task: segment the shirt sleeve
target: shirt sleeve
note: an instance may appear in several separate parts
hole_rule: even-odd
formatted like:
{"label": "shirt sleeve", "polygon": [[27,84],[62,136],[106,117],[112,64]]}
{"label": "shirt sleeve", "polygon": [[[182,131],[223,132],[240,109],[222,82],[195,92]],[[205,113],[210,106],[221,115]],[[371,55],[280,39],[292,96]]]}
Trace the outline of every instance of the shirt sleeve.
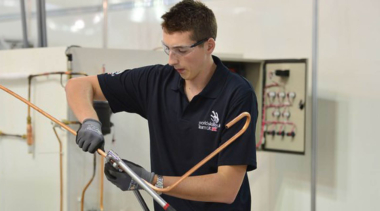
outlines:
{"label": "shirt sleeve", "polygon": [[[232,120],[243,112],[248,112],[251,116],[250,124],[246,131],[238,138],[228,146],[224,150],[220,152],[218,162],[218,166],[225,165],[247,165],[247,171],[253,170],[257,168],[256,155],[256,148],[255,131],[258,113],[256,96],[253,90],[251,90],[245,94],[241,97],[233,102],[227,114],[227,123]],[[246,118],[243,118],[238,122],[228,129],[224,127],[224,131],[222,132],[221,145],[227,141],[233,136],[240,131],[245,123]]]}
{"label": "shirt sleeve", "polygon": [[154,78],[158,71],[155,71],[159,68],[159,64],[154,66],[149,66],[113,73],[109,73],[98,75],[98,80],[102,91],[104,95],[108,101],[112,111],[115,113],[119,112],[124,111],[132,113],[136,113],[146,118],[147,107],[149,99],[149,91],[153,86],[152,82],[152,78]]}

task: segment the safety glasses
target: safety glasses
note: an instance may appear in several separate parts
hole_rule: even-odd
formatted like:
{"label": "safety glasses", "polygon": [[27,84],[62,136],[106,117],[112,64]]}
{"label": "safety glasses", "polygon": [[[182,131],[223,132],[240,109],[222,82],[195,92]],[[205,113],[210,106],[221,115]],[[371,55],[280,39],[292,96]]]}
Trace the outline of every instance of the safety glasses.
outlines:
{"label": "safety glasses", "polygon": [[195,47],[202,44],[208,40],[210,38],[206,38],[199,41],[198,41],[192,45],[188,46],[178,46],[170,48],[162,41],[163,48],[165,53],[168,55],[169,55],[171,51],[174,54],[178,56],[184,56],[191,52],[194,48]]}

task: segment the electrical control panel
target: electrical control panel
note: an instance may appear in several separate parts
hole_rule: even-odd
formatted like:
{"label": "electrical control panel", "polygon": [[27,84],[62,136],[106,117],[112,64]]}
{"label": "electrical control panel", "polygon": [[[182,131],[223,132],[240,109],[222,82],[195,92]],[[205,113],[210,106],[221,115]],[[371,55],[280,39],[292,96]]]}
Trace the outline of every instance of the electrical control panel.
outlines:
{"label": "electrical control panel", "polygon": [[263,78],[261,120],[261,127],[259,143],[264,150],[289,152],[294,153],[299,153],[303,154],[305,151],[305,119],[306,87],[306,60],[284,60],[282,61],[266,61],[263,68],[264,73]]}
{"label": "electrical control panel", "polygon": [[223,62],[231,71],[241,75],[246,78],[252,85],[257,96],[259,114],[256,129],[256,146],[258,150],[280,152],[301,154],[305,154],[306,122],[306,99],[307,63],[306,59],[270,60],[246,60],[224,59]]}

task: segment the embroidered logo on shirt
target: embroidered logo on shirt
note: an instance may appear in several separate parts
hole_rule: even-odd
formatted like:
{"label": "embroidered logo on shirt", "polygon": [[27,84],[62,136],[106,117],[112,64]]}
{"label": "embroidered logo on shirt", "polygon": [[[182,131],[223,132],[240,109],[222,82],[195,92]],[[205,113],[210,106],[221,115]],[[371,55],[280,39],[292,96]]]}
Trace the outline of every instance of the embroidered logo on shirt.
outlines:
{"label": "embroidered logo on shirt", "polygon": [[211,121],[217,124],[219,122],[218,113],[214,111],[212,111],[211,117]]}
{"label": "embroidered logo on shirt", "polygon": [[109,74],[111,74],[109,75],[114,76],[122,73],[126,70],[121,70],[123,71],[118,71],[110,73],[106,73]]}
{"label": "embroidered logo on shirt", "polygon": [[212,132],[217,132],[221,125],[219,124],[219,120],[218,113],[214,111],[212,111],[211,117],[211,121],[200,121],[198,127],[198,129],[205,130],[214,131]]}

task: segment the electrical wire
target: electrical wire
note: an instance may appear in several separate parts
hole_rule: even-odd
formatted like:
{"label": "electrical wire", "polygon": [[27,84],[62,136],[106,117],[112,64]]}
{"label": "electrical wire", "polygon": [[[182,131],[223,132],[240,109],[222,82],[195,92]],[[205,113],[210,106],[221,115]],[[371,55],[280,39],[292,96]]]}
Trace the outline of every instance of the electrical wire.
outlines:
{"label": "electrical wire", "polygon": [[[264,135],[266,128],[267,123],[276,124],[276,123],[266,121],[266,110],[269,108],[276,108],[280,110],[278,111],[282,111],[279,109],[283,108],[282,114],[283,113],[287,110],[289,110],[289,107],[293,105],[293,101],[292,100],[291,101],[288,93],[286,96],[287,102],[282,101],[284,100],[279,100],[279,104],[277,105],[273,104],[272,100],[270,98],[270,102],[268,106],[266,103],[266,95],[267,89],[275,87],[282,87],[285,94],[285,86],[273,81],[272,76],[273,78],[273,72],[270,72],[269,78],[274,83],[265,86],[264,90],[263,91],[263,103],[261,124],[260,137],[259,141],[256,145],[256,148],[259,148],[265,141]],[[293,127],[291,132],[294,132],[295,126],[293,122]],[[280,131],[282,129],[283,125],[280,127]]]}
{"label": "electrical wire", "polygon": [[256,148],[259,148],[264,142],[264,132],[266,124],[265,125],[266,115],[266,107],[267,105],[265,104],[266,100],[266,90],[271,87],[276,87],[280,85],[276,83],[272,83],[274,84],[266,85],[263,91],[263,95],[262,112],[262,119],[261,124],[260,137],[259,141],[256,145]]}
{"label": "electrical wire", "polygon": [[[292,123],[294,122],[280,121],[265,121],[265,125],[273,126],[271,125],[276,126],[278,124],[280,124],[281,125],[279,131],[281,131],[284,126],[287,125],[292,125],[292,127],[289,133],[289,134],[293,132],[295,133],[296,129],[296,124]],[[270,131],[270,128],[268,128],[268,131]]]}

